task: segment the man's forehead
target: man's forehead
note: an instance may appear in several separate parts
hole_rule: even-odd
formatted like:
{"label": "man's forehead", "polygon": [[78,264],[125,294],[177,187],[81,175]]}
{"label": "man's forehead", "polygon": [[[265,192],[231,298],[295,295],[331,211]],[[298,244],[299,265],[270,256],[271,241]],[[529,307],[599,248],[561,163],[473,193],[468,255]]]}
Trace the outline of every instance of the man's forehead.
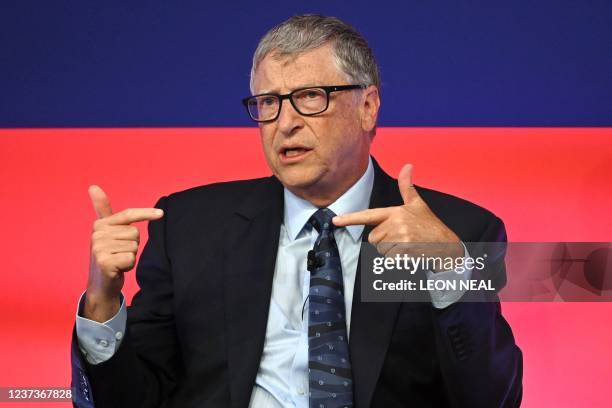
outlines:
{"label": "man's forehead", "polygon": [[298,53],[285,54],[275,50],[269,53],[260,63],[255,73],[254,84],[256,93],[271,92],[279,92],[312,85],[331,85],[330,80],[335,83],[345,78],[335,62],[332,51],[330,46],[323,46],[314,49]]}

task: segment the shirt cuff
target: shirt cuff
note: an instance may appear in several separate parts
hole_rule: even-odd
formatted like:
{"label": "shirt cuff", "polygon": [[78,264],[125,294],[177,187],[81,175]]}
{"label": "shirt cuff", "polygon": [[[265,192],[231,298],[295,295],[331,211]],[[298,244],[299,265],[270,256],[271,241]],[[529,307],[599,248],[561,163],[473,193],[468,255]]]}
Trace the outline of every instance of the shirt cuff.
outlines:
{"label": "shirt cuff", "polygon": [[[443,289],[430,291],[431,300],[434,307],[438,309],[442,309],[447,307],[458,301],[462,297],[466,290],[461,288],[458,281],[468,281],[471,277],[473,266],[470,262],[466,262],[466,258],[469,258],[469,254],[465,245],[462,241],[461,243],[464,249],[464,268],[439,272],[435,273],[427,270],[425,271],[428,281],[443,280],[446,282],[451,281],[457,281],[456,287],[459,289]],[[451,285],[444,285],[445,287]]]}
{"label": "shirt cuff", "polygon": [[81,316],[85,298],[85,291],[79,301],[76,319],[76,331],[80,350],[85,356],[87,360],[90,364],[99,364],[111,358],[119,347],[124,335],[127,321],[127,314],[124,295],[121,295],[121,305],[118,313],[106,322],[101,323],[82,317]]}

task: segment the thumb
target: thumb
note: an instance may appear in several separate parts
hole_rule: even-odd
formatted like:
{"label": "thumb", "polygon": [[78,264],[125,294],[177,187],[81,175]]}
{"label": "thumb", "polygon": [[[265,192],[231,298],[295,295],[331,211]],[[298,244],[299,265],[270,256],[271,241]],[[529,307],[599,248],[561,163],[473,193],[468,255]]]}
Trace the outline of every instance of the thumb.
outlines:
{"label": "thumb", "polygon": [[412,164],[406,164],[401,168],[398,178],[398,184],[400,193],[405,204],[406,204],[417,194],[412,183],[412,171],[413,167]]}
{"label": "thumb", "polygon": [[98,218],[102,218],[107,217],[112,215],[112,209],[108,198],[106,194],[99,186],[95,185],[91,185],[88,189],[89,195]]}

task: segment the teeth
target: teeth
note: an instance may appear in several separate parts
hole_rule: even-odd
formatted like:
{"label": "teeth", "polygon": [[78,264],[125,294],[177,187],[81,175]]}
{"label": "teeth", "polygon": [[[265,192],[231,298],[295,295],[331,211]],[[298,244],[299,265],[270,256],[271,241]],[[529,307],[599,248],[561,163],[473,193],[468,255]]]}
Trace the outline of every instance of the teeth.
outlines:
{"label": "teeth", "polygon": [[297,148],[295,149],[288,149],[285,151],[285,155],[288,157],[292,157],[300,154],[304,152],[305,150],[306,149]]}

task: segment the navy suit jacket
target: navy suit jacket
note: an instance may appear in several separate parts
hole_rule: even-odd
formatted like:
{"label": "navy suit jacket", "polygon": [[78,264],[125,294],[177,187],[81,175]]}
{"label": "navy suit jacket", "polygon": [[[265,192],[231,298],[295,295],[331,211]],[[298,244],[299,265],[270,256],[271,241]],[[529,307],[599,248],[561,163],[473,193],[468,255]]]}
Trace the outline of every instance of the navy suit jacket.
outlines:
{"label": "navy suit jacket", "polygon": [[[138,407],[247,407],[254,384],[263,349],[280,228],[283,217],[283,187],[275,177],[200,186],[161,198],[155,206],[166,211],[163,219],[149,223],[149,239],[140,258],[136,274],[140,289],[129,308],[126,334],[116,354],[103,364],[91,365],[83,358],[73,334],[72,361],[75,405],[82,407]],[[499,302],[458,302],[444,309],[436,309],[429,303],[374,303],[361,301],[360,276],[357,272],[352,307],[350,346],[356,407],[515,407],[520,405],[522,394],[522,355],[502,314]],[[506,241],[505,229],[501,220],[487,210],[455,197],[417,186],[417,191],[435,214],[465,242]],[[396,180],[388,176],[374,161],[375,176],[370,209],[403,204]],[[498,264],[485,271],[501,288],[505,282],[505,266],[502,258]],[[367,241],[368,227],[363,234]]]}

